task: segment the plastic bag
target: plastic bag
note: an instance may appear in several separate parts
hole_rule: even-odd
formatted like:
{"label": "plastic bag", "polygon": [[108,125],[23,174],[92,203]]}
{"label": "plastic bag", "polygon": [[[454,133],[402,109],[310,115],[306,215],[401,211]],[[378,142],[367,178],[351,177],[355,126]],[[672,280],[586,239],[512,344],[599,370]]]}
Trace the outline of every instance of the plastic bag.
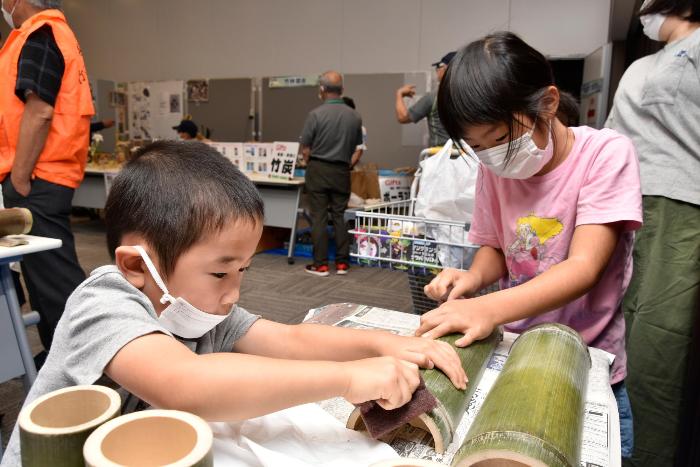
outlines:
{"label": "plastic bag", "polygon": [[[414,215],[433,220],[445,220],[464,223],[463,229],[447,225],[428,224],[426,234],[440,242],[446,242],[460,244],[468,244],[468,226],[471,222],[474,208],[475,188],[479,165],[476,157],[466,157],[462,154],[452,159],[452,141],[448,140],[441,150],[435,155],[421,162],[419,172],[415,175],[420,178],[416,198]],[[476,247],[463,248],[445,245],[438,245],[438,259],[443,266],[467,269],[471,263]]]}

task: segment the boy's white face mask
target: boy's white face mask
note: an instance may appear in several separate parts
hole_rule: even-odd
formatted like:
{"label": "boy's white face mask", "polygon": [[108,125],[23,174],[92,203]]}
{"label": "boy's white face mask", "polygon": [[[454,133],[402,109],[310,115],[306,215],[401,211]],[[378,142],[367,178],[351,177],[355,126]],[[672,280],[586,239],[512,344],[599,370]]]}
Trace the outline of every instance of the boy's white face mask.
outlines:
{"label": "boy's white face mask", "polygon": [[219,315],[207,313],[198,309],[181,297],[176,298],[171,295],[168,290],[147,253],[142,246],[137,245],[133,247],[139,252],[154,280],[163,293],[160,302],[163,304],[170,303],[162,312],[158,318],[159,323],[170,332],[180,337],[191,339],[199,338],[211,330],[229,316],[230,312],[226,315]]}
{"label": "boy's white face mask", "polygon": [[517,152],[513,155],[508,163],[506,163],[506,157],[508,150],[509,143],[505,143],[494,147],[474,152],[483,165],[495,174],[501,177],[513,179],[526,179],[531,177],[538,173],[552,158],[553,154],[553,144],[551,134],[551,123],[550,121],[547,146],[543,149],[538,148],[532,138],[534,128],[517,139],[512,141],[512,147],[518,148]]}

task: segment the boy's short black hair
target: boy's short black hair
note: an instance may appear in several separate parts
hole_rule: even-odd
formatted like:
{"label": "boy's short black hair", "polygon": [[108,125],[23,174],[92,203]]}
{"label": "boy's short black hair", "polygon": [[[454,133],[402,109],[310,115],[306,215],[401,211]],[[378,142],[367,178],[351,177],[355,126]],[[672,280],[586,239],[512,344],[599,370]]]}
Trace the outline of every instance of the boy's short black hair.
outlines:
{"label": "boy's short black hair", "polygon": [[172,272],[179,257],[199,240],[202,236],[220,229],[228,222],[243,219],[255,224],[264,219],[264,205],[256,186],[227,159],[210,146],[197,142],[158,141],[141,148],[115,179],[106,202],[105,210],[108,246],[112,258],[125,233],[139,233],[155,251],[165,276]]}

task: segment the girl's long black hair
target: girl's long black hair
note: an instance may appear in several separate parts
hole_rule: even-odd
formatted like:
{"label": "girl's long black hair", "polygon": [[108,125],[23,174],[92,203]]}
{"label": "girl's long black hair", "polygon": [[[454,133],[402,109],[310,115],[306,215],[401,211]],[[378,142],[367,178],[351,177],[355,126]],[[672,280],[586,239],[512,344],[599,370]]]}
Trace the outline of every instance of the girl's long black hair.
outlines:
{"label": "girl's long black hair", "polygon": [[[547,88],[555,84],[552,68],[546,58],[516,35],[510,32],[496,32],[471,43],[459,50],[449,65],[439,87],[437,103],[440,120],[453,141],[458,142],[463,138],[465,128],[472,125],[506,123],[510,136],[524,124],[514,116],[519,113],[525,115],[545,129],[549,118],[540,118],[547,98]],[[567,106],[577,106],[575,99],[567,93],[560,92],[560,101],[565,101]],[[505,161],[509,161],[518,149],[511,140]]]}

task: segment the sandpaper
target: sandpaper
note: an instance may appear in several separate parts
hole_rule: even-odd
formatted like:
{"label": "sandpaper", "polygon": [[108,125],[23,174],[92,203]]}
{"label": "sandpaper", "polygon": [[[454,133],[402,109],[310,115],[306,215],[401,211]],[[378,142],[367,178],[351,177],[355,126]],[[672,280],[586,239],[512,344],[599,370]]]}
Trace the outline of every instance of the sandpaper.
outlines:
{"label": "sandpaper", "polygon": [[434,409],[437,405],[437,400],[433,395],[426,387],[421,376],[420,383],[409,402],[401,407],[391,410],[386,410],[374,401],[370,401],[356,405],[359,409],[366,428],[370,435],[375,439],[380,437],[409,422],[420,415]]}

